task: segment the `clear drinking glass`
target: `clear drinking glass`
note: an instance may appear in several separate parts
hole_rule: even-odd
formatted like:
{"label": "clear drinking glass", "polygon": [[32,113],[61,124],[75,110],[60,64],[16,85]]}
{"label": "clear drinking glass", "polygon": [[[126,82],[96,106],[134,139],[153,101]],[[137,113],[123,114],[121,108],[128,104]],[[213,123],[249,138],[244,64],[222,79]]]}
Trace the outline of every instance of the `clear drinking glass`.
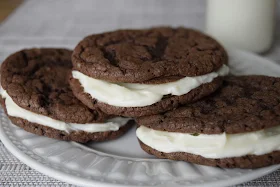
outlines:
{"label": "clear drinking glass", "polygon": [[275,8],[276,4],[275,0],[208,0],[207,3],[206,28],[207,33],[215,38],[219,41],[226,46],[231,46],[249,51],[260,53],[269,50],[272,44],[274,37],[275,13]]}

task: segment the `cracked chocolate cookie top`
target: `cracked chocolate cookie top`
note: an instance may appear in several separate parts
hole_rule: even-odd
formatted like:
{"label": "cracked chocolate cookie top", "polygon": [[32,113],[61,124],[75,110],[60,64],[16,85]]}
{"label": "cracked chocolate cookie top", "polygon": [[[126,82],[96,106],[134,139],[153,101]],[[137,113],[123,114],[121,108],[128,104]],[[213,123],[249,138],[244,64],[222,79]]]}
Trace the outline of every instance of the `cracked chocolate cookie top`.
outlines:
{"label": "cracked chocolate cookie top", "polygon": [[74,69],[94,78],[115,82],[146,83],[155,83],[168,82],[180,79],[187,76],[194,76],[203,75],[218,70],[222,65],[227,63],[227,56],[226,52],[218,42],[198,31],[184,28],[177,28],[162,27],[143,30],[120,30],[99,34],[91,35],[83,39],[76,47],[73,53],[72,58]]}
{"label": "cracked chocolate cookie top", "polygon": [[72,51],[64,49],[52,49],[45,48],[41,49],[28,49],[17,52],[8,57],[3,63],[1,67],[1,85],[3,89],[7,91],[8,95],[12,98],[15,103],[21,107],[33,112],[51,117],[51,118],[67,122],[76,123],[80,123],[101,122],[105,120],[106,115],[98,110],[92,110],[88,108],[75,98],[70,88],[68,81],[72,66],[71,61],[71,55]]}
{"label": "cracked chocolate cookie top", "polygon": [[217,134],[225,132],[230,134],[237,133],[251,132],[279,125],[280,123],[280,78],[261,76],[245,76],[233,77],[227,77],[222,87],[215,93],[199,101],[163,114],[137,118],[138,125],[143,125],[156,130],[160,130],[172,132],[192,133]]}

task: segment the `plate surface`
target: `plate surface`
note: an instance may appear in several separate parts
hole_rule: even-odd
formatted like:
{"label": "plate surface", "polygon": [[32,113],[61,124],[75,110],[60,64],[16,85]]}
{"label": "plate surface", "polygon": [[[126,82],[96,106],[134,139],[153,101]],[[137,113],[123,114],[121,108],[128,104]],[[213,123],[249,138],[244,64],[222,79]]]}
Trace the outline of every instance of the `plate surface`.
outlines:
{"label": "plate surface", "polygon": [[[196,165],[183,162],[158,159],[142,151],[135,136],[135,127],[130,130],[127,134],[117,140],[101,143],[89,143],[84,145],[73,142],[65,142],[35,135],[24,131],[11,123],[1,109],[0,114],[0,137],[3,143],[12,154],[29,166],[43,173],[59,180],[78,185],[85,186],[97,186],[101,187],[116,186],[211,186],[227,186],[249,181],[267,174],[280,168],[280,165],[273,166],[254,170],[234,169],[225,169]],[[276,76],[280,76],[280,66],[272,62],[258,56],[246,52],[234,50],[229,50],[231,72],[236,75],[253,74],[258,74]]]}

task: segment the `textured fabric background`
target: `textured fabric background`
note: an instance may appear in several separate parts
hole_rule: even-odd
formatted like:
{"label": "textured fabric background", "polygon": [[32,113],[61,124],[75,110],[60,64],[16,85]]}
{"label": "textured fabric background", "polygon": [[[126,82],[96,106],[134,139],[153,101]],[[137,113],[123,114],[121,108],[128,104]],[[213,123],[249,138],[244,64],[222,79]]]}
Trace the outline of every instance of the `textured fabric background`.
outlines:
{"label": "textured fabric background", "polygon": [[[4,23],[0,25],[0,62],[4,60],[8,55],[23,48],[38,47],[62,47],[73,48],[80,39],[89,34],[121,28],[139,28],[160,25],[185,26],[204,30],[204,22],[206,2],[202,0],[117,0],[43,0],[26,0]],[[74,186],[56,180],[42,174],[30,168],[11,155],[0,141],[0,186]],[[269,186],[280,186],[280,169],[272,174],[238,186],[258,186],[262,187]],[[262,55],[271,59],[280,64],[280,4],[278,0],[277,9],[277,23],[275,45],[269,52]]]}

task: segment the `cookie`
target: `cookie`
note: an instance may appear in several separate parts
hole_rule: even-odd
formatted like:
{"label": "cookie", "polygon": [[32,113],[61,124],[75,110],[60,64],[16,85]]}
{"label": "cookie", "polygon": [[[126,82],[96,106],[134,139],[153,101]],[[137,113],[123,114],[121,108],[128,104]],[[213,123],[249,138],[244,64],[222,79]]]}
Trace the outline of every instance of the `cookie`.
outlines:
{"label": "cookie", "polygon": [[71,140],[79,142],[86,142],[92,140],[97,141],[101,141],[115,138],[123,134],[131,124],[127,124],[129,119],[111,116],[97,109],[90,109],[84,105],[74,96],[68,82],[72,67],[71,58],[72,51],[64,49],[59,49],[43,48],[41,49],[28,49],[17,52],[8,57],[3,63],[1,67],[1,87],[2,105],[11,121],[16,125],[28,131],[36,134],[64,140]]}
{"label": "cookie", "polygon": [[134,117],[155,114],[169,110],[180,105],[192,102],[212,93],[221,85],[223,76],[228,74],[229,70],[226,64],[228,60],[226,52],[220,44],[213,39],[198,31],[192,29],[164,27],[140,30],[121,30],[88,36],[81,41],[75,48],[72,56],[73,68],[70,84],[74,93],[84,104],[93,109],[97,107],[106,113]]}
{"label": "cookie", "polygon": [[280,151],[274,151],[270,153],[261,155],[247,155],[239,157],[234,157],[219,159],[211,159],[196,155],[184,152],[164,153],[150,147],[140,141],[140,145],[143,150],[148,153],[154,155],[159,158],[165,159],[176,160],[184,161],[196,164],[216,167],[227,168],[241,168],[246,169],[250,168],[251,169],[263,167],[280,163]]}
{"label": "cookie", "polygon": [[160,101],[148,106],[140,107],[120,107],[111,105],[101,102],[96,99],[91,97],[90,94],[84,92],[83,88],[80,84],[78,80],[70,78],[70,84],[72,88],[74,95],[82,102],[90,108],[94,109],[96,107],[109,114],[113,114],[123,116],[136,117],[157,114],[166,111],[171,110],[177,107],[181,104],[193,102],[203,97],[208,95],[218,89],[222,83],[222,79],[219,77],[214,80],[213,82],[204,84],[192,90],[187,94],[179,96],[173,96],[167,95],[163,97]]}
{"label": "cookie", "polygon": [[[162,27],[142,30],[121,30],[88,36],[77,45],[73,52],[72,58],[74,69],[94,78],[114,82],[146,83],[156,78],[163,78],[174,76],[177,80],[187,76],[190,77],[202,75],[216,71],[224,65],[227,61],[227,55],[224,49],[218,42],[196,30],[183,28],[167,28]],[[158,79],[158,84],[162,82]]]}
{"label": "cookie", "polygon": [[8,116],[12,123],[23,129],[28,132],[42,136],[48,136],[46,137],[67,141],[73,141],[77,142],[84,143],[91,141],[99,142],[104,141],[112,140],[116,139],[126,133],[134,123],[132,120],[128,121],[129,122],[125,125],[119,128],[119,130],[115,131],[108,131],[91,133],[84,131],[72,131],[68,132],[60,130],[46,126],[31,122],[22,118],[14,117],[10,116],[7,114],[7,110],[5,106],[5,100],[0,97],[1,104],[4,108],[5,112]]}
{"label": "cookie", "polygon": [[147,152],[155,155],[160,158],[166,158],[176,160],[182,160],[194,163],[212,166],[225,167],[254,168],[267,166],[280,163],[279,141],[280,137],[280,78],[264,76],[229,76],[224,81],[223,86],[214,93],[194,103],[180,107],[171,111],[156,115],[140,117],[136,120],[138,125],[137,134],[141,147]]}

